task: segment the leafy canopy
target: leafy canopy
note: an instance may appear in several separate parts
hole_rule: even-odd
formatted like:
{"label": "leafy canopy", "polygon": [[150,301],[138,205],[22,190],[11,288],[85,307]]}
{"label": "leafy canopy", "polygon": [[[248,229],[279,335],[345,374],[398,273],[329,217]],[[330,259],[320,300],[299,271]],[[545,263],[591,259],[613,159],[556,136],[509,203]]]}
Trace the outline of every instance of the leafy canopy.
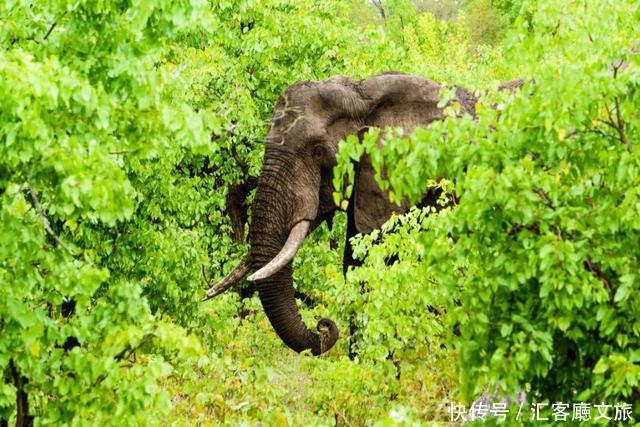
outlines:
{"label": "leafy canopy", "polygon": [[[505,43],[507,62],[520,69],[527,82],[519,92],[488,93],[478,104],[478,119],[451,117],[405,136],[400,132],[388,132],[383,150],[376,147],[377,133],[369,134],[361,145],[352,138],[342,148],[335,183],[346,196],[350,189],[341,177],[352,178],[351,160],[369,152],[379,173],[385,167],[388,176],[380,181],[396,200],[406,197],[417,202],[434,177],[445,177],[459,199],[457,206],[435,215],[410,214],[398,228],[382,232],[382,243],[367,237],[360,241],[361,252],[368,253],[364,271],[356,271],[354,276],[376,291],[382,276],[380,295],[403,295],[418,288],[417,295],[443,295],[431,301],[443,301],[461,335],[452,337],[458,348],[467,397],[489,384],[511,389],[527,384],[535,397],[552,401],[638,401],[640,321],[638,262],[640,255],[640,123],[637,108],[640,103],[639,57],[633,43],[638,35],[640,10],[630,2],[603,1],[563,3],[544,0],[531,9],[531,19],[518,19]],[[409,317],[404,326],[410,330],[426,326],[425,317]],[[392,348],[399,335],[388,333],[382,349]],[[396,253],[401,261],[387,271],[384,261]]]}

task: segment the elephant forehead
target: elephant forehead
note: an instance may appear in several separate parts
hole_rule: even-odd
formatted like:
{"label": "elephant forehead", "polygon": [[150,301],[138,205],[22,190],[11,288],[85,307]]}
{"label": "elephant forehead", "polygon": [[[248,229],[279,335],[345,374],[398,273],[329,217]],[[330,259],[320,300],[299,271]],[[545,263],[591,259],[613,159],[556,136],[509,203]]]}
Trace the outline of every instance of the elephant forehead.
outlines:
{"label": "elephant forehead", "polygon": [[269,134],[268,141],[275,144],[284,145],[294,148],[312,141],[321,141],[330,142],[337,138],[340,139],[347,130],[353,131],[354,122],[349,113],[352,109],[362,106],[357,103],[359,96],[353,92],[349,92],[341,85],[343,78],[337,77],[323,81],[308,81],[295,83],[285,90],[278,100],[273,116],[272,127]]}
{"label": "elephant forehead", "polygon": [[294,145],[300,142],[322,138],[326,132],[326,128],[328,120],[327,116],[308,108],[302,108],[298,111],[290,111],[282,114],[284,116],[274,121],[268,136],[268,141],[279,144]]}
{"label": "elephant forehead", "polygon": [[301,115],[306,115],[310,105],[318,98],[319,93],[319,89],[316,82],[298,82],[288,87],[280,96],[276,102],[273,119],[274,123],[285,122],[295,119]]}

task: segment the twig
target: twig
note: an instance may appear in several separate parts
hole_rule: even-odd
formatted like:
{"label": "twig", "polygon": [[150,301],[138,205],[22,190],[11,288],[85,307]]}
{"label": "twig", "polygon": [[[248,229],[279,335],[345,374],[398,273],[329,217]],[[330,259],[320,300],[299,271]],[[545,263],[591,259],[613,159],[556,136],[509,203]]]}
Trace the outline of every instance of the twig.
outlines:
{"label": "twig", "polygon": [[616,128],[619,134],[620,139],[626,146],[628,151],[631,152],[632,148],[626,136],[625,129],[625,124],[621,116],[621,111],[619,99],[616,95],[615,100],[615,105],[617,120],[617,126]]}
{"label": "twig", "polygon": [[377,8],[381,16],[385,22],[386,24],[386,15],[385,10],[382,4],[382,1],[380,0],[372,0],[372,4]]}
{"label": "twig", "polygon": [[109,155],[120,155],[129,154],[134,152],[137,150],[123,150],[119,151],[116,151],[108,152]]}
{"label": "twig", "polygon": [[597,264],[592,264],[591,260],[588,257],[584,262],[584,267],[603,283],[609,294],[611,300],[615,299],[614,298],[614,293],[610,283],[606,276],[602,271]]}
{"label": "twig", "polygon": [[52,32],[53,30],[57,25],[57,21],[54,21],[50,26],[48,30],[43,38],[43,41],[47,39]]}
{"label": "twig", "polygon": [[38,197],[34,191],[31,187],[27,187],[27,190],[38,213],[45,229],[48,234],[54,239],[56,243],[70,253],[73,254],[72,250],[57,236],[51,227],[49,221],[46,216],[43,208],[39,201]]}
{"label": "twig", "polygon": [[[239,124],[235,121],[233,121],[230,126],[222,129],[222,131],[226,134],[230,136],[239,136],[239,134],[236,130],[239,128],[251,128],[254,126],[250,125],[241,125]],[[221,137],[221,135],[217,134],[215,131],[211,133],[211,137],[217,139]]]}
{"label": "twig", "polygon": [[58,20],[62,19],[66,14],[68,12],[66,11],[64,12],[63,12],[59,18],[52,23],[43,38],[43,41],[47,40],[50,35],[57,25]]}
{"label": "twig", "polygon": [[548,195],[543,189],[540,188],[536,188],[532,190],[541,197],[545,203],[550,209],[554,209],[554,207]]}
{"label": "twig", "polygon": [[156,336],[152,333],[147,333],[149,334],[145,334],[138,344],[134,347],[127,345],[127,347],[114,356],[114,359],[120,361],[128,357],[144,345],[149,342]]}
{"label": "twig", "polygon": [[[626,146],[628,151],[631,152],[632,148],[630,143],[627,138],[625,131],[625,124],[622,118],[619,97],[615,96],[614,98],[617,123],[614,127],[617,131],[620,139],[622,143]],[[619,71],[624,63],[620,62],[619,64],[613,66],[613,78],[616,79]],[[609,120],[613,123],[608,107],[607,111],[609,118]]]}
{"label": "twig", "polygon": [[612,116],[611,109],[607,107],[605,109],[607,114],[608,120],[599,120],[603,123],[607,125],[611,128],[618,133],[618,138],[626,147],[628,151],[631,151],[631,145],[627,139],[625,131],[625,126],[621,116],[621,111],[618,97],[614,98],[615,105],[614,107],[616,116],[615,118]]}
{"label": "twig", "polygon": [[[617,138],[615,135],[607,133],[600,129],[586,129],[582,130],[576,130],[572,131],[567,134],[567,138],[571,138],[578,135],[592,133],[600,136],[606,138],[610,138],[614,139]],[[607,121],[598,120],[598,122],[608,125],[610,125]]]}
{"label": "twig", "polygon": [[605,107],[605,109],[607,113],[608,120],[599,120],[603,123],[615,130],[617,130],[616,126],[612,118],[611,114],[611,110],[607,107]]}
{"label": "twig", "polygon": [[210,278],[208,278],[205,271],[205,267],[204,264],[202,264],[201,269],[202,275],[204,279],[208,289],[209,288],[211,287]]}

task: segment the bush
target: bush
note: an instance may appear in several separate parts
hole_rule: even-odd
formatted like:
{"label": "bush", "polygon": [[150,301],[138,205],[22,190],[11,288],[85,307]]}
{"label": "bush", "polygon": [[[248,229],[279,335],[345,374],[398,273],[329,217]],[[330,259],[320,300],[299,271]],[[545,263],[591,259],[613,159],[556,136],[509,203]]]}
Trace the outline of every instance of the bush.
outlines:
{"label": "bush", "polygon": [[[25,426],[34,415],[39,423],[70,424],[148,424],[167,411],[169,404],[168,394],[158,387],[157,380],[173,372],[170,363],[189,359],[203,352],[199,342],[161,313],[162,300],[149,301],[144,297],[154,285],[166,290],[173,302],[182,301],[186,316],[195,305],[193,298],[185,298],[184,284],[191,281],[180,267],[197,259],[191,232],[173,228],[190,209],[156,204],[175,183],[170,174],[184,152],[209,152],[206,114],[198,114],[181,102],[171,103],[162,94],[171,81],[169,74],[155,66],[177,34],[189,24],[207,25],[201,18],[204,4],[194,1],[178,5],[168,2],[130,6],[109,2],[97,6],[80,3],[54,2],[45,5],[28,2],[5,2],[0,8],[3,17],[0,35],[0,90],[4,96],[0,111],[0,138],[2,145],[0,164],[0,269],[3,285],[0,291],[0,372],[4,372],[0,398],[0,418],[7,421],[17,402],[16,424]],[[163,217],[162,212],[172,212],[171,219]],[[167,247],[173,241],[171,255]]]}
{"label": "bush", "polygon": [[[410,220],[379,246],[370,246],[366,267],[385,277],[380,260],[397,252],[401,262],[389,271],[402,271],[406,281],[395,285],[400,290],[423,285],[422,296],[435,292],[425,284],[431,282],[447,297],[429,302],[448,301],[447,311],[461,327],[457,342],[466,396],[470,397],[489,384],[512,390],[520,386],[528,387],[537,401],[626,401],[638,407],[640,312],[637,295],[640,287],[636,269],[640,255],[640,172],[638,103],[640,99],[638,56],[631,47],[637,34],[638,10],[629,2],[599,1],[569,5],[548,1],[538,3],[529,22],[520,20],[506,41],[507,61],[522,69],[527,82],[519,93],[495,93],[480,101],[478,120],[451,118],[409,135],[387,138],[384,150],[373,158],[377,167],[386,166],[395,196],[418,200],[432,177],[445,176],[453,182],[460,203],[453,209],[420,221]],[[410,329],[429,320],[429,314],[419,317],[409,316]],[[369,138],[364,151],[373,152],[376,138]],[[393,344],[394,331],[384,330],[385,340]],[[338,170],[342,174],[348,164],[346,155]],[[369,287],[379,279],[368,276]],[[367,279],[365,271],[357,274]]]}

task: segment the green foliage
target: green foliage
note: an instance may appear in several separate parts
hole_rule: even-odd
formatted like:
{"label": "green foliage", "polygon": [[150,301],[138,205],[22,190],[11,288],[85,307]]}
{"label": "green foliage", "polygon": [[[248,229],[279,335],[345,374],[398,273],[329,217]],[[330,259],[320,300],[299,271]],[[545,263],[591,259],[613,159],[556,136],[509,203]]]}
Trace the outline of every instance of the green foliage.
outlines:
{"label": "green foliage", "polygon": [[[339,2],[273,2],[163,2],[82,4],[10,2],[2,5],[0,68],[0,87],[4,96],[0,112],[0,225],[2,232],[0,271],[4,286],[0,290],[0,370],[3,379],[0,394],[0,418],[15,420],[17,392],[28,394],[29,412],[40,423],[71,424],[154,424],[170,409],[167,375],[183,375],[195,361],[207,372],[233,372],[243,365],[231,360],[230,345],[237,340],[234,314],[245,306],[229,295],[201,310],[202,266],[217,277],[232,268],[247,248],[232,241],[230,223],[225,212],[228,187],[259,173],[262,141],[278,93],[294,81],[341,73],[364,77],[381,69],[396,68],[403,48],[386,46],[387,34],[378,27],[360,28],[349,22],[350,10]],[[330,232],[323,228],[301,254],[296,284],[321,302],[313,317],[346,295],[328,292],[342,283],[337,252],[329,250],[327,240],[343,234],[344,218]],[[259,330],[243,329],[270,344],[263,351],[279,354],[285,351],[262,319]],[[247,354],[252,339],[245,336],[238,347]],[[387,392],[370,379],[367,386],[385,396]],[[342,362],[327,373],[335,378],[347,362]],[[359,391],[344,382],[345,393],[353,398]],[[365,417],[354,408],[347,415],[352,418]],[[211,358],[202,358],[204,343]],[[24,380],[15,383],[14,371]],[[317,277],[327,278],[317,287]],[[370,39],[379,40],[371,50]],[[317,406],[326,405],[319,396]]]}
{"label": "green foliage", "polygon": [[401,364],[402,376],[398,380],[396,368],[391,360],[377,363],[355,363],[347,358],[345,346],[321,357],[291,353],[276,339],[257,299],[247,301],[245,307],[255,313],[241,320],[232,317],[235,295],[226,294],[214,302],[219,322],[213,332],[224,350],[211,356],[208,361],[172,377],[163,385],[172,395],[176,410],[166,422],[177,425],[212,424],[220,425],[263,424],[270,425],[301,425],[323,426],[338,423],[361,425],[377,420],[380,425],[400,425],[407,422],[446,418],[446,408],[439,403],[454,399],[456,376],[451,366],[454,362],[454,355],[438,352],[425,356],[420,364]]}
{"label": "green foliage", "polygon": [[[0,402],[2,419],[14,411],[16,391],[28,393],[31,412],[41,424],[147,424],[167,411],[170,397],[157,386],[157,380],[172,373],[170,362],[185,360],[202,352],[199,342],[161,313],[168,310],[159,299],[150,303],[143,295],[155,292],[157,287],[167,292],[162,298],[173,306],[188,299],[195,308],[195,298],[184,290],[198,274],[185,274],[185,266],[196,259],[192,233],[172,227],[181,220],[169,204],[160,204],[178,178],[170,174],[185,152],[210,152],[205,112],[198,113],[181,103],[169,102],[162,94],[171,81],[170,73],[155,66],[177,33],[191,25],[206,25],[201,1],[174,3],[166,1],[129,5],[116,2],[92,4],[9,2],[1,6],[0,92],[4,93],[0,114],[2,153],[0,160],[0,273],[3,285],[0,291],[0,368],[4,381]],[[184,304],[184,311],[171,310],[175,316],[189,315],[189,304]],[[194,221],[188,207],[178,209]],[[25,379],[20,384],[12,379],[17,375]]]}
{"label": "green foliage", "polygon": [[440,20],[450,20],[455,18],[461,10],[463,10],[466,5],[466,0],[449,0],[445,1],[439,0],[413,0],[416,11],[423,13],[428,13],[434,15]]}
{"label": "green foliage", "polygon": [[404,39],[407,52],[404,69],[411,73],[427,77],[438,82],[455,84],[471,89],[477,89],[486,88],[491,82],[508,79],[514,72],[514,67],[504,61],[501,47],[484,44],[477,44],[473,41],[469,29],[470,23],[468,15],[464,12],[460,12],[454,20],[446,21],[439,20],[433,15],[429,13],[422,13],[417,16],[415,24],[407,25],[404,29]]}
{"label": "green foliage", "polygon": [[530,2],[518,0],[491,0],[492,6],[499,10],[504,17],[505,17],[511,22],[515,21],[519,16],[529,16],[529,12],[528,10]]}
{"label": "green foliage", "polygon": [[475,45],[493,45],[500,41],[508,20],[514,20],[518,15],[517,4],[508,1],[484,0],[413,0],[416,11],[432,15],[440,21],[455,21],[461,13],[466,13],[466,28],[469,33],[471,42]]}
{"label": "green foliage", "polygon": [[[525,384],[542,398],[637,400],[639,311],[637,300],[638,194],[638,59],[628,50],[638,29],[638,10],[629,2],[565,5],[559,2],[434,2],[417,9],[407,0],[382,1],[385,18],[368,2],[266,0],[156,2],[3,2],[0,10],[0,278],[0,419],[15,421],[17,392],[25,392],[36,424],[85,425],[300,424],[407,425],[447,419],[445,403],[471,396],[480,386],[500,380],[506,388]],[[315,307],[300,306],[307,325],[324,316],[337,320],[343,337],[327,356],[293,355],[275,336],[257,298],[241,300],[233,291],[200,305],[205,278],[215,281],[237,265],[248,245],[234,240],[227,199],[231,187],[257,177],[272,109],[280,92],[293,82],[341,74],[360,79],[385,70],[397,70],[480,91],[517,76],[536,77],[519,95],[489,95],[479,107],[479,117],[448,120],[407,136],[390,131],[386,150],[374,150],[375,132],[360,142],[351,136],[340,152],[335,184],[347,194],[354,174],[352,162],[369,150],[378,169],[392,165],[385,187],[397,198],[417,198],[436,175],[449,178],[439,183],[460,196],[459,206],[436,214],[416,209],[353,243],[364,265],[343,278],[341,262],[346,224],[344,213],[309,237],[295,259],[294,285],[314,299]],[[632,60],[628,67],[611,74],[618,58]],[[359,353],[355,361],[347,359],[351,339]],[[503,42],[506,21],[514,24]]]}
{"label": "green foliage", "polygon": [[500,40],[502,36],[502,32],[506,26],[506,17],[494,6],[492,0],[472,0],[468,6],[468,26],[471,38],[475,43],[494,44]]}
{"label": "green foliage", "polygon": [[[366,138],[359,151],[370,152],[377,171],[386,166],[394,197],[418,200],[433,176],[445,176],[453,182],[460,203],[453,209],[420,221],[421,216],[409,215],[404,226],[377,245],[365,238],[363,244],[368,256],[365,267],[384,275],[381,259],[397,252],[400,262],[389,270],[406,271],[407,277],[422,277],[422,283],[432,281],[446,298],[430,300],[431,305],[448,299],[447,314],[460,325],[461,335],[456,341],[467,397],[498,380],[506,390],[525,385],[539,401],[628,401],[638,407],[640,323],[639,284],[636,271],[640,252],[640,183],[638,145],[640,139],[637,107],[640,102],[638,56],[631,47],[638,33],[639,11],[631,2],[578,2],[571,6],[546,0],[537,4],[530,22],[520,20],[506,41],[506,60],[522,70],[522,76],[532,78],[519,93],[489,93],[478,107],[478,119],[453,117],[407,135],[390,132],[383,150],[375,149],[375,138]],[[349,176],[348,157],[352,144],[345,145],[337,172],[342,176]],[[380,276],[358,272],[370,284]],[[392,332],[386,332],[387,348],[393,348]],[[336,179],[339,189],[346,191],[342,179]]]}

